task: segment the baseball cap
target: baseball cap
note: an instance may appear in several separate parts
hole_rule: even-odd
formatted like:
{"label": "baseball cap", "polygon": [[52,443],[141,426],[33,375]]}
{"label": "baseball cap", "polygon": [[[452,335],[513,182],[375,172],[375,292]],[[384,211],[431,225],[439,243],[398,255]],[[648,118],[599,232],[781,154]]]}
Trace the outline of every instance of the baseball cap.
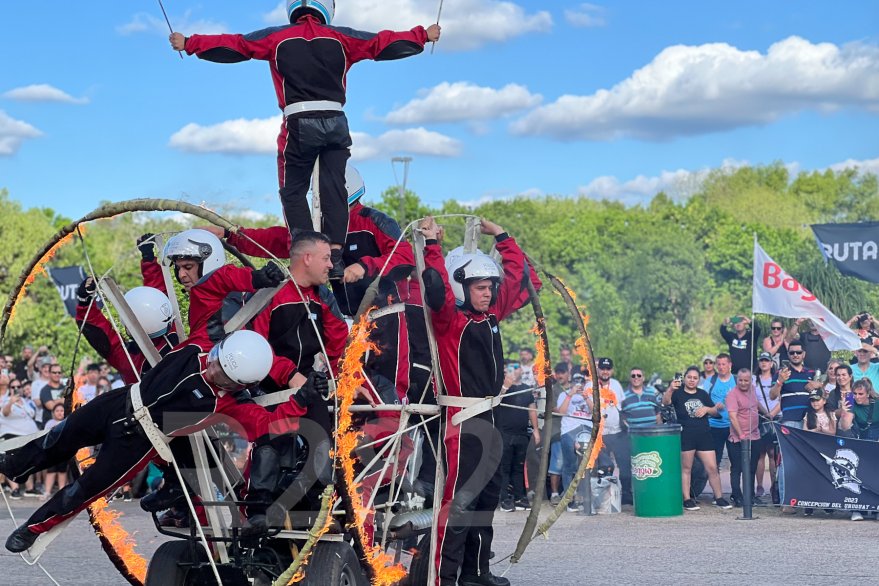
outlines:
{"label": "baseball cap", "polygon": [[586,379],[586,378],[583,374],[579,373],[575,373],[572,377],[572,382],[575,383],[585,383]]}
{"label": "baseball cap", "polygon": [[707,354],[702,357],[702,362],[709,361],[713,362],[717,361],[715,356],[710,354]]}
{"label": "baseball cap", "polygon": [[761,360],[767,360],[771,361],[772,357],[770,353],[768,352],[761,352],[758,357],[758,361]]}
{"label": "baseball cap", "polygon": [[38,365],[40,368],[47,365],[51,365],[53,360],[49,357],[43,357],[38,361]]}
{"label": "baseball cap", "polygon": [[823,390],[819,389],[814,389],[816,390],[811,391],[809,397],[810,399],[825,398],[825,396]]}
{"label": "baseball cap", "polygon": [[597,365],[599,369],[613,369],[613,362],[611,358],[603,357],[605,358],[598,358]]}

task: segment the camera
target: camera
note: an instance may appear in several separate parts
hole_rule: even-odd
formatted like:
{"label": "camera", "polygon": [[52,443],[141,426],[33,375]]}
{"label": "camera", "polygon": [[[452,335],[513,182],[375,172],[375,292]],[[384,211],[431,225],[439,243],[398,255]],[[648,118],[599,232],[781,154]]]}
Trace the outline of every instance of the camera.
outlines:
{"label": "camera", "polygon": [[858,319],[860,321],[867,321],[871,318],[867,312],[862,312],[864,313],[859,314]]}

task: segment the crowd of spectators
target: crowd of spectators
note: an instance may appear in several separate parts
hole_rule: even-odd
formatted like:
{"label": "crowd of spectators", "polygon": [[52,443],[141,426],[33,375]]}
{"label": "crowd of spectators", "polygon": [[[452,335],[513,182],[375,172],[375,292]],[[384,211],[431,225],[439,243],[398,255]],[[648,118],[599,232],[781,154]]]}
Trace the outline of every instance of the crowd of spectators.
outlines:
{"label": "crowd of spectators", "polygon": [[[84,358],[72,373],[65,373],[62,365],[46,346],[41,346],[35,350],[32,345],[26,345],[17,357],[10,355],[0,355],[0,441],[33,434],[43,430],[47,430],[61,423],[67,415],[64,399],[64,393],[72,374],[81,401],[89,401],[99,394],[122,385],[120,380],[111,371],[107,363],[94,363],[88,358]],[[0,483],[11,499],[15,500],[27,497],[46,499],[55,491],[65,486],[67,481],[67,463],[29,477],[23,487],[0,475]]]}

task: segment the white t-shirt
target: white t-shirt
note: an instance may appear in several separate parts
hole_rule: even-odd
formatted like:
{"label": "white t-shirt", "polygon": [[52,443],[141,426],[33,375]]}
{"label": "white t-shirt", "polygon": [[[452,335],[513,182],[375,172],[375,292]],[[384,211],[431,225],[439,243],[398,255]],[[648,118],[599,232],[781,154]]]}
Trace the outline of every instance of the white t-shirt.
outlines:
{"label": "white t-shirt", "polygon": [[[0,435],[4,435],[9,434],[17,436],[29,435],[38,432],[39,430],[34,420],[34,411],[30,406],[26,400],[19,404],[14,404],[11,408],[9,416],[5,416],[0,412]],[[12,399],[11,395],[8,393],[0,399],[0,410]]]}
{"label": "white t-shirt", "polygon": [[[572,396],[567,408],[566,415],[561,418],[560,429],[560,434],[566,434],[580,426],[585,426],[591,429],[593,424],[590,420],[578,419],[581,418],[591,418],[591,413],[586,400],[579,392]],[[571,392],[573,392],[571,388],[567,391],[559,394],[556,407],[560,408]]]}
{"label": "white t-shirt", "polygon": [[97,393],[97,389],[96,385],[84,384],[77,389],[81,395],[83,400],[86,402],[90,401],[95,398]]}
{"label": "white t-shirt", "polygon": [[[777,406],[780,401],[780,396],[774,400],[770,398],[773,381],[770,379],[766,379],[758,381],[756,376],[752,376],[758,403],[763,406],[771,413],[773,409]],[[761,391],[760,382],[763,386]],[[764,391],[765,393],[765,401],[764,398]]]}
{"label": "white t-shirt", "polygon": [[[620,383],[616,379],[612,378],[607,382],[609,387],[616,397],[616,404],[614,405],[608,402],[602,401],[601,412],[604,419],[603,435],[621,433],[622,429],[620,418],[620,409],[624,396],[624,391]],[[592,385],[591,381],[587,381],[585,385],[587,389],[592,389]]]}

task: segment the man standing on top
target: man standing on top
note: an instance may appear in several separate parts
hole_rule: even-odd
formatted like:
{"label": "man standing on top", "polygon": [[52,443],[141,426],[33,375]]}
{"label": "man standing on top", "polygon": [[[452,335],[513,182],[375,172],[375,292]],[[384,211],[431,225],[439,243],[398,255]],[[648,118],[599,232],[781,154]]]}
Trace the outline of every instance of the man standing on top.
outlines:
{"label": "man standing on top", "polygon": [[[425,297],[436,334],[440,366],[447,396],[438,397],[438,401],[447,400],[443,423],[447,479],[438,518],[436,567],[438,586],[509,586],[509,580],[490,574],[489,562],[493,532],[492,526],[494,511],[499,502],[500,486],[498,469],[502,451],[500,436],[493,423],[491,404],[485,397],[496,397],[501,391],[504,378],[503,352],[499,323],[523,305],[529,296],[526,281],[530,276],[536,289],[540,284],[533,271],[526,270],[525,256],[515,241],[500,226],[484,219],[480,222],[482,233],[493,236],[502,259],[503,275],[492,258],[482,253],[457,255],[445,262],[437,238],[439,230],[435,220],[429,217],[422,221],[420,228],[426,240],[424,273]],[[476,410],[471,417],[455,422],[453,418],[467,409]]]}
{"label": "man standing on top", "polygon": [[347,221],[345,166],[350,154],[351,139],[346,118],[342,110],[346,100],[346,75],[352,64],[365,59],[380,61],[399,59],[421,53],[426,42],[439,40],[440,25],[418,26],[407,32],[382,31],[376,34],[331,26],[335,5],[334,0],[291,0],[287,2],[288,25],[265,29],[246,35],[194,35],[187,38],[176,32],[169,35],[172,48],[209,61],[231,63],[254,59],[269,61],[279,106],[286,116],[278,139],[278,168],[281,200],[287,225],[291,231],[312,229],[311,218],[306,196],[315,161],[320,156],[319,178],[322,219],[321,232],[328,236],[333,244],[333,268],[329,278],[336,280],[343,278],[342,247],[345,241]]}
{"label": "man standing on top", "polygon": [[[743,368],[751,369],[755,356],[755,349],[760,343],[761,330],[758,324],[754,323],[746,316],[738,315],[724,320],[720,327],[720,334],[729,346],[729,352],[732,362],[732,371],[737,372]],[[729,325],[733,325],[733,331],[729,330]]]}

